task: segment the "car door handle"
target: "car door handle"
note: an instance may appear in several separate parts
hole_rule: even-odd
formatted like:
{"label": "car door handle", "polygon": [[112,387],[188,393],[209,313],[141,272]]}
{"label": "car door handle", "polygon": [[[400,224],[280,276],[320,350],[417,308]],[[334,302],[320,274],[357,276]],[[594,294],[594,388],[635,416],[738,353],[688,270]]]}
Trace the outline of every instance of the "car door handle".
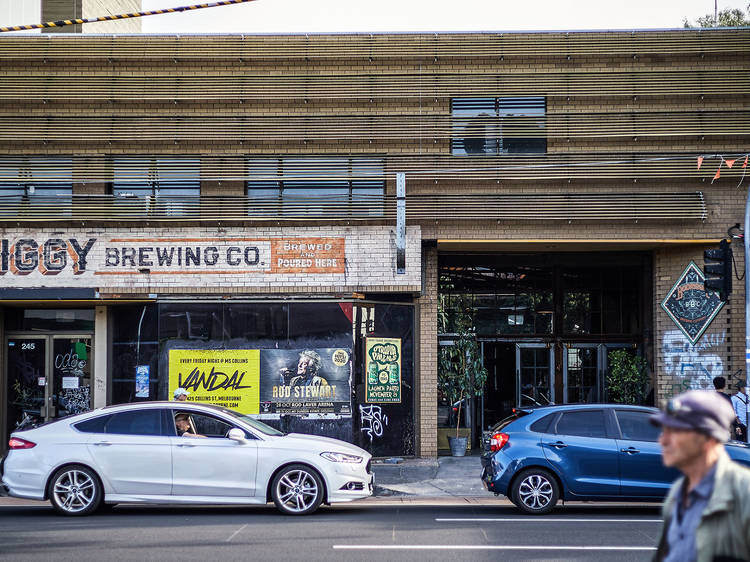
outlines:
{"label": "car door handle", "polygon": [[561,449],[567,447],[567,446],[568,445],[561,441],[556,441],[558,442],[551,443],[547,443],[548,445],[557,449]]}
{"label": "car door handle", "polygon": [[633,447],[627,447],[629,448],[625,448],[621,449],[621,452],[631,454],[641,453],[639,452],[641,451]]}
{"label": "car door handle", "polygon": [[195,444],[191,443],[181,443],[177,445],[178,447],[189,448],[195,447]]}
{"label": "car door handle", "polygon": [[94,445],[99,446],[108,446],[112,445],[112,442],[104,441],[99,441],[101,442],[97,442],[93,443]]}

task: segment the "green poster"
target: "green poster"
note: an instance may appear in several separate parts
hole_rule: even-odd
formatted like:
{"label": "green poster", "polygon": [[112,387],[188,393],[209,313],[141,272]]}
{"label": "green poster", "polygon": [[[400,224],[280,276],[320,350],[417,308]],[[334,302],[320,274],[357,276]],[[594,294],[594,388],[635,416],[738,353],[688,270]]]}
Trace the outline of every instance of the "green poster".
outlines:
{"label": "green poster", "polygon": [[395,338],[371,338],[367,337],[365,343],[366,348],[365,367],[366,374],[365,387],[365,403],[401,403],[401,339]]}

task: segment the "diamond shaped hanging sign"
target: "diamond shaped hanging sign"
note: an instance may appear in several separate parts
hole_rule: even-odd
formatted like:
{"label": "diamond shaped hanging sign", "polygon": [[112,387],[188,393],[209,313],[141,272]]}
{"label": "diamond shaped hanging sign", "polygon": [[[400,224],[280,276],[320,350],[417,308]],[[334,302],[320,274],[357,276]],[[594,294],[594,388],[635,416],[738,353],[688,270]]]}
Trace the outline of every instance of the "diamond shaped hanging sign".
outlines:
{"label": "diamond shaped hanging sign", "polygon": [[691,261],[667,295],[661,303],[662,307],[669,316],[693,345],[697,342],[724,305],[717,292],[704,289],[704,273]]}

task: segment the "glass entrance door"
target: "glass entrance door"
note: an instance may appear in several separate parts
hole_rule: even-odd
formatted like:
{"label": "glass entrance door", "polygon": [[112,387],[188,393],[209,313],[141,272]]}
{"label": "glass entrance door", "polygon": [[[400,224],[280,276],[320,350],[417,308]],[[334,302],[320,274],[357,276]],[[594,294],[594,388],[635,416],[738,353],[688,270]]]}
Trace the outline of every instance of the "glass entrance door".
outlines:
{"label": "glass entrance door", "polygon": [[41,421],[46,417],[46,402],[47,342],[47,336],[30,336],[28,337],[10,337],[6,339],[8,385],[7,432],[12,432],[26,417]]}
{"label": "glass entrance door", "polygon": [[554,403],[554,351],[552,347],[545,344],[516,344],[516,407],[543,405]]}
{"label": "glass entrance door", "polygon": [[600,353],[601,345],[593,344],[570,344],[563,347],[563,403],[594,403],[601,402],[601,368]]}
{"label": "glass entrance door", "polygon": [[91,399],[91,354],[92,348],[91,336],[52,336],[51,371],[51,381],[48,381],[48,419],[84,412],[90,409]]}
{"label": "glass entrance door", "polygon": [[91,403],[92,338],[88,335],[79,336],[75,335],[23,335],[6,337],[8,386],[9,384],[7,428],[12,432],[25,417],[34,418],[40,422],[88,410]]}
{"label": "glass entrance door", "polygon": [[609,353],[616,349],[631,349],[636,354],[633,344],[615,343],[606,344],[564,344],[563,349],[563,403],[594,403],[606,401],[606,375],[608,371]]}

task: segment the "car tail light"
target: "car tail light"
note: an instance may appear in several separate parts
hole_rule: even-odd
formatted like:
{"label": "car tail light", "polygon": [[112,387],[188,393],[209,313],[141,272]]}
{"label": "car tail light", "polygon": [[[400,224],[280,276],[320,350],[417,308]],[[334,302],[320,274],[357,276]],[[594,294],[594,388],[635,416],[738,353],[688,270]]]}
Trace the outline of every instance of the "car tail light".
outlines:
{"label": "car tail light", "polygon": [[501,450],[505,446],[509,439],[509,435],[504,433],[496,433],[491,437],[490,442],[490,451],[495,452]]}
{"label": "car tail light", "polygon": [[13,437],[8,440],[9,449],[29,449],[35,447],[36,443],[19,438]]}

